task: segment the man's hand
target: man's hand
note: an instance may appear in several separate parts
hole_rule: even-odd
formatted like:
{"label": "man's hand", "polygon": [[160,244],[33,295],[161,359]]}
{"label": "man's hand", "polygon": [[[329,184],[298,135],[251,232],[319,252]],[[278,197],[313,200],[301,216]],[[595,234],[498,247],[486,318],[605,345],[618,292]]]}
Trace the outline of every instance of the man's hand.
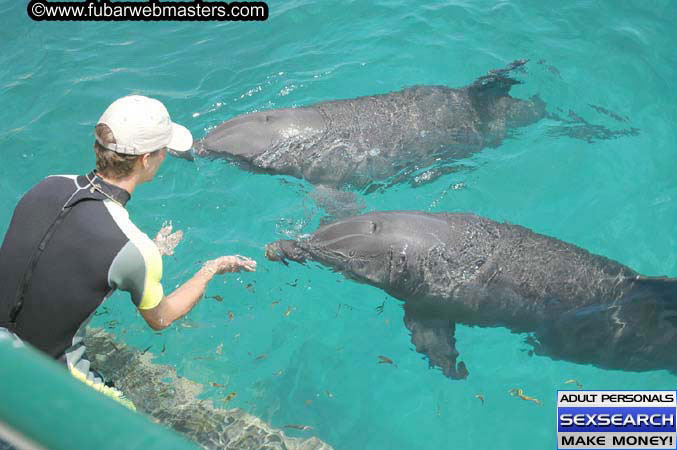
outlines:
{"label": "man's hand", "polygon": [[161,255],[166,255],[170,256],[174,254],[174,250],[183,237],[183,233],[180,229],[172,234],[172,225],[171,221],[165,221],[162,227],[155,238],[154,241],[159,250]]}
{"label": "man's hand", "polygon": [[229,256],[224,256],[208,261],[204,263],[201,270],[211,274],[209,275],[222,274],[228,272],[237,272],[243,270],[252,272],[256,270],[256,261],[240,255],[231,255]]}

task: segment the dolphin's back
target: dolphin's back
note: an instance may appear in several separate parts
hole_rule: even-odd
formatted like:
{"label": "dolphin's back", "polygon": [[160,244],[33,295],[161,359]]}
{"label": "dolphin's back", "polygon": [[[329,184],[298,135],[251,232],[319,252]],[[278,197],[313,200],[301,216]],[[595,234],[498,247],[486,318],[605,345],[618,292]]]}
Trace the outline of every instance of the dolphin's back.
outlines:
{"label": "dolphin's back", "polygon": [[[479,280],[485,287],[496,286],[507,297],[514,297],[525,307],[531,311],[541,313],[551,313],[555,310],[568,309],[601,302],[605,302],[622,294],[619,282],[633,278],[638,274],[631,269],[617,262],[600,255],[593,254],[582,248],[542,234],[536,233],[525,227],[504,223],[498,223],[482,218],[477,218],[474,227],[486,230],[486,240],[493,243],[493,251],[483,263],[483,270]],[[505,305],[512,308],[516,305]]]}
{"label": "dolphin's back", "polygon": [[478,134],[477,123],[479,119],[465,90],[448,88],[444,86],[415,86],[395,92],[352,99],[324,102],[311,106],[322,112],[330,126],[329,138],[354,142],[357,150],[364,154],[376,148],[383,155],[396,160],[405,151],[422,154],[428,153],[436,147],[442,149],[445,145],[453,147],[461,143],[468,146],[468,150],[482,146],[481,138]]}
{"label": "dolphin's back", "polygon": [[[517,323],[523,320],[538,320],[548,314],[588,305],[606,302],[622,295],[628,281],[636,278],[638,274],[626,266],[602,256],[593,254],[579,247],[533,231],[521,226],[498,222],[471,214],[455,213],[436,214],[407,211],[395,211],[368,214],[348,221],[365,223],[371,220],[388,233],[387,242],[398,241],[406,246],[409,256],[406,267],[399,269],[407,273],[406,278],[395,273],[390,274],[390,287],[399,298],[414,294],[437,303],[463,301],[475,317],[481,317],[484,310],[502,310]],[[325,232],[318,230],[317,235],[321,240]]]}
{"label": "dolphin's back", "polygon": [[352,99],[323,102],[306,107],[319,112],[325,120],[326,126],[322,134],[300,140],[286,139],[277,143],[253,161],[253,165],[275,173],[288,173],[308,180],[314,183],[337,187],[346,185],[361,188],[376,180],[383,180],[415,164],[425,167],[434,163],[437,158],[459,159],[479,150],[486,145],[485,138],[481,133],[479,120],[465,91],[452,89],[442,86],[416,86],[400,91]]}

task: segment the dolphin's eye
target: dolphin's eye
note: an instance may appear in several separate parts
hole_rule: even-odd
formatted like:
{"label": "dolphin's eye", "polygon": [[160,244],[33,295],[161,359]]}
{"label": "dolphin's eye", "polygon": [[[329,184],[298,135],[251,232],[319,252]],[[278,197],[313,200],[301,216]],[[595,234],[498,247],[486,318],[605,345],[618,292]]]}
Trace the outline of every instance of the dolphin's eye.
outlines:
{"label": "dolphin's eye", "polygon": [[272,116],[268,115],[265,115],[264,118],[267,123],[272,121],[273,120]]}

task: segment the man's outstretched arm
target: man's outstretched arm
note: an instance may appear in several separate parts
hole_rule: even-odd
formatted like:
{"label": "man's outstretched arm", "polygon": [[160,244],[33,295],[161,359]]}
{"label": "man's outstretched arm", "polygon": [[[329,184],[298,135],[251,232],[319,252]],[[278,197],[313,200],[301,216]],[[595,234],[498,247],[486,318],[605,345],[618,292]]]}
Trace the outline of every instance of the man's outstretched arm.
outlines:
{"label": "man's outstretched arm", "polygon": [[189,312],[203,296],[208,284],[215,275],[228,272],[251,271],[256,271],[256,261],[239,255],[233,256],[224,256],[208,261],[196,272],[194,276],[170,294],[166,296],[152,309],[140,309],[141,314],[152,329],[156,330],[162,330]]}

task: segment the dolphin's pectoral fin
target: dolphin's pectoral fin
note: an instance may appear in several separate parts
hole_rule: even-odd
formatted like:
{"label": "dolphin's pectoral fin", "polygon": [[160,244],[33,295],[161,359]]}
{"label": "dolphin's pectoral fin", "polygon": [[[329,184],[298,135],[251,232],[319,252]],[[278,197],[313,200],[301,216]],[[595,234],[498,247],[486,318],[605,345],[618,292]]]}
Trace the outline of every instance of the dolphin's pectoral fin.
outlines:
{"label": "dolphin's pectoral fin", "polygon": [[528,352],[529,356],[536,355],[542,356],[546,354],[542,344],[538,336],[533,334],[530,334],[525,337],[524,342],[529,347]]}
{"label": "dolphin's pectoral fin", "polygon": [[414,174],[410,179],[410,185],[414,188],[420,187],[433,182],[444,176],[459,172],[472,170],[471,166],[456,163],[452,164],[444,163],[446,164],[439,164],[429,167],[424,170]]}
{"label": "dolphin's pectoral fin", "polygon": [[405,310],[404,320],[406,327],[412,332],[412,341],[418,352],[428,356],[430,366],[439,367],[447,377],[454,379],[465,379],[469,374],[464,362],[457,362],[458,352],[455,347],[455,322],[445,319],[422,317]]}
{"label": "dolphin's pectoral fin", "polygon": [[353,192],[347,191],[342,191],[322,185],[318,185],[309,195],[311,199],[315,202],[318,207],[322,208],[326,212],[327,216],[322,218],[321,222],[324,224],[335,220],[359,214],[365,208],[365,204],[363,199]]}

